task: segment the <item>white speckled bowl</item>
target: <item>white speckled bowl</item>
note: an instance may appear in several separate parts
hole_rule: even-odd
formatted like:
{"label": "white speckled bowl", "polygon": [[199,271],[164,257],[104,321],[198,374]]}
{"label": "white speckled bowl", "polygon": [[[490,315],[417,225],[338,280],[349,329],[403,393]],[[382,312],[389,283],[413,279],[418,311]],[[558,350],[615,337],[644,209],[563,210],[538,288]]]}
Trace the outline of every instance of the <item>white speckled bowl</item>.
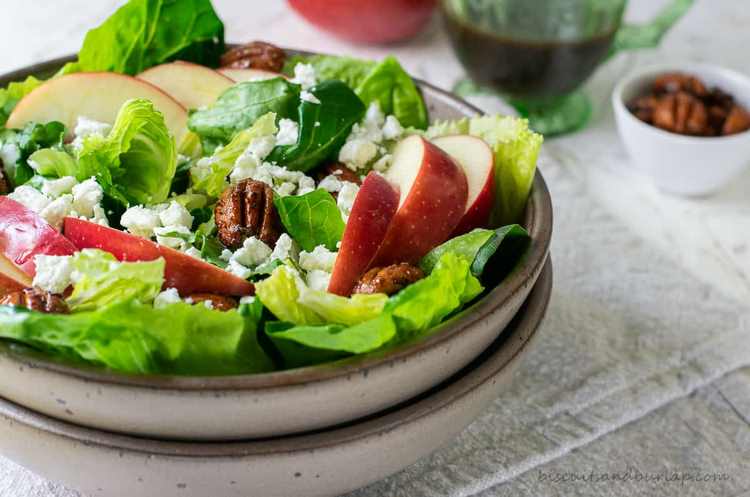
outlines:
{"label": "white speckled bowl", "polygon": [[[49,418],[0,400],[0,452],[46,478],[63,483],[93,497],[245,497],[336,496],[374,482],[400,470],[448,442],[480,414],[509,383],[524,353],[530,348],[550,297],[552,282],[552,265],[548,264],[526,304],[500,338],[483,354],[457,376],[434,390],[387,413],[343,427],[307,435],[263,441],[211,444],[163,442],[115,435],[78,427]],[[299,411],[311,412],[301,405]]]}
{"label": "white speckled bowl", "polygon": [[[0,343],[0,397],[53,418],[87,427],[131,435],[182,440],[233,440],[272,437],[316,430],[355,420],[381,411],[411,398],[442,382],[468,364],[491,344],[515,315],[534,285],[548,257],[552,228],[552,208],[549,193],[541,175],[537,174],[524,222],[533,240],[529,252],[508,277],[473,306],[439,326],[430,337],[395,349],[318,366],[268,374],[208,378],[127,376],[92,368],[70,366]],[[477,115],[477,109],[449,94],[420,82],[432,119],[443,119]],[[0,86],[31,74],[49,74],[69,59],[46,63],[0,77]]]}

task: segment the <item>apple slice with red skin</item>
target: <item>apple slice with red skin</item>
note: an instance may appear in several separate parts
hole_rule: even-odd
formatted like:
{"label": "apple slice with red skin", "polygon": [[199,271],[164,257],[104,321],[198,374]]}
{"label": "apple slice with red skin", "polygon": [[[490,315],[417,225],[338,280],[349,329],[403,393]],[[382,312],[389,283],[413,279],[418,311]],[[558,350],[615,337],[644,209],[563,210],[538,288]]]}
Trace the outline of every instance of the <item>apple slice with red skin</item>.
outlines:
{"label": "apple slice with red skin", "polygon": [[278,77],[286,78],[286,76],[280,73],[257,69],[246,69],[224,68],[219,68],[218,72],[236,82],[258,81],[261,80],[272,79]]}
{"label": "apple slice with red skin", "polygon": [[358,280],[366,270],[383,241],[399,203],[399,192],[382,176],[376,172],[370,172],[363,182],[356,197],[345,229],[328,288],[329,292],[344,296],[349,296]]}
{"label": "apple slice with red skin", "polygon": [[147,70],[138,75],[137,79],[145,81],[157,87],[172,97],[187,109],[195,109],[212,104],[222,93],[235,84],[234,80],[212,69],[196,64],[180,61],[158,65]]}
{"label": "apple slice with red skin", "polygon": [[34,259],[36,255],[71,255],[77,251],[76,247],[35,212],[21,204],[5,196],[0,196],[0,251],[12,263],[29,276],[33,277],[36,272]]}
{"label": "apple slice with red skin", "polygon": [[468,186],[468,199],[465,213],[450,238],[464,234],[476,228],[487,227],[495,200],[495,161],[494,154],[485,141],[477,137],[469,135],[453,135],[436,138],[431,142],[450,155],[462,168],[467,178]]}
{"label": "apple slice with red skin", "polygon": [[399,142],[393,152],[392,164],[386,174],[386,179],[400,189],[400,203],[383,242],[369,267],[379,267],[405,262],[415,264],[433,248],[447,240],[458,224],[465,211],[468,193],[467,179],[461,167],[445,152],[420,136],[412,135]]}
{"label": "apple slice with red skin", "polygon": [[127,262],[150,261],[163,257],[166,263],[164,288],[176,288],[183,297],[195,293],[209,293],[222,295],[243,296],[254,294],[254,285],[230,273],[208,263],[176,250],[159,245],[149,240],[114,229],[76,218],[69,217],[64,220],[64,233],[78,249],[93,248],[112,253],[118,260]]}
{"label": "apple slice with red skin", "polygon": [[32,286],[32,280],[30,276],[25,273],[4,255],[0,253],[0,297],[9,293],[21,290]]}

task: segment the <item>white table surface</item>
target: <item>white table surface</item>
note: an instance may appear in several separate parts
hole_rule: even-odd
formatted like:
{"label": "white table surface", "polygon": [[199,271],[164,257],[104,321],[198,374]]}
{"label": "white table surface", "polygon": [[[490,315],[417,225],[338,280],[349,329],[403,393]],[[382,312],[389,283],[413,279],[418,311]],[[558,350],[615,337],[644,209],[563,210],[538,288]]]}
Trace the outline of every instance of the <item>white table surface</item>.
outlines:
{"label": "white table surface", "polygon": [[[750,300],[750,173],[744,176],[727,190],[711,198],[689,200],[662,195],[636,174],[617,137],[607,99],[615,80],[633,66],[658,61],[688,60],[709,61],[749,73],[750,13],[745,0],[699,0],[684,20],[669,34],[659,49],[618,57],[597,73],[588,86],[598,108],[590,127],[582,133],[546,142],[541,166],[554,190],[556,179],[564,174],[574,177],[582,195],[592,198],[597,210],[591,215],[612,217],[622,228],[632,230],[634,244],[655,250],[674,271],[683,272],[701,283],[707,295],[719,294],[730,307],[736,304],[738,318],[749,342],[747,311]],[[750,496],[750,368],[740,368],[712,381],[694,384],[667,402],[654,403],[630,423],[600,432],[573,450],[565,451],[550,459],[527,464],[519,475],[478,487],[468,495],[646,495],[713,495]],[[371,47],[352,45],[328,36],[303,23],[281,0],[213,0],[226,23],[228,41],[263,39],[285,46],[377,58],[394,52],[412,74],[448,89],[463,74],[437,22],[415,40],[395,46]],[[120,0],[3,0],[0,10],[0,73],[74,51],[79,47],[85,31],[109,15]],[[616,471],[627,465],[643,468],[678,468],[686,466],[727,471],[733,476],[732,482],[668,488],[654,484],[593,485],[585,483],[549,483],[543,475],[561,472]],[[631,20],[646,19],[662,1],[632,0],[628,15]],[[0,480],[0,497],[30,497],[17,494]],[[566,267],[566,277],[595,277]],[[496,101],[482,100],[487,109],[502,108]],[[32,495],[47,496],[41,483]],[[655,298],[671,299],[669,292]]]}

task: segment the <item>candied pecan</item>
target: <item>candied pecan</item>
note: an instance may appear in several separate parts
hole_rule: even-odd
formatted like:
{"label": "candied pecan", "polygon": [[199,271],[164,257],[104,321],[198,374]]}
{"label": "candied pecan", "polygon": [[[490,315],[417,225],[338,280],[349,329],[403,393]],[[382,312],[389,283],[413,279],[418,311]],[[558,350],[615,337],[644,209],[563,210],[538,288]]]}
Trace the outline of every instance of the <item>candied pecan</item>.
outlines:
{"label": "candied pecan", "polygon": [[22,290],[10,293],[0,299],[0,305],[7,305],[20,307],[24,307],[31,310],[45,313],[64,314],[69,313],[69,309],[62,296],[41,290],[37,288],[27,288]]}
{"label": "candied pecan", "polygon": [[670,93],[687,92],[697,97],[705,97],[710,94],[704,84],[697,78],[685,74],[677,73],[669,73],[661,76],[656,79],[653,84],[653,91],[657,93]]}
{"label": "candied pecan", "polygon": [[318,168],[315,173],[315,179],[319,182],[328,176],[332,175],[342,181],[345,181],[361,185],[362,181],[360,176],[340,162],[330,162]]}
{"label": "candied pecan", "polygon": [[659,98],[653,113],[653,124],[665,130],[677,133],[699,135],[706,134],[708,122],[708,114],[704,104],[700,100],[685,92],[679,92],[675,94],[668,94]]}
{"label": "candied pecan", "polygon": [[201,293],[198,293],[187,296],[192,300],[193,305],[203,304],[205,302],[211,302],[212,309],[223,311],[228,311],[237,308],[238,304],[236,300],[230,297],[215,294]]}
{"label": "candied pecan", "polygon": [[247,44],[235,47],[227,51],[221,58],[220,63],[222,67],[238,69],[256,69],[277,72],[281,72],[283,68],[286,57],[285,51],[271,44],[259,41],[254,41]]}
{"label": "candied pecan", "polygon": [[654,111],[658,103],[658,98],[650,94],[645,96],[639,97],[628,105],[629,110],[637,117],[641,120],[652,125]]}
{"label": "candied pecan", "polygon": [[722,135],[730,135],[739,133],[745,131],[750,128],[750,114],[742,107],[735,105],[730,111],[723,124],[722,131]]}
{"label": "candied pecan", "polygon": [[0,158],[0,195],[4,195],[10,193],[10,184],[7,177],[7,173],[5,171],[3,162]]}
{"label": "candied pecan", "polygon": [[366,272],[359,280],[354,288],[353,293],[367,294],[382,293],[389,295],[395,294],[405,287],[425,277],[424,272],[420,268],[407,263],[401,263],[385,267],[375,267]]}
{"label": "candied pecan", "polygon": [[254,236],[273,248],[282,232],[281,224],[273,200],[273,189],[263,182],[246,179],[231,187],[223,192],[215,208],[215,220],[218,231],[219,240],[227,247],[235,250],[241,247],[247,238]]}

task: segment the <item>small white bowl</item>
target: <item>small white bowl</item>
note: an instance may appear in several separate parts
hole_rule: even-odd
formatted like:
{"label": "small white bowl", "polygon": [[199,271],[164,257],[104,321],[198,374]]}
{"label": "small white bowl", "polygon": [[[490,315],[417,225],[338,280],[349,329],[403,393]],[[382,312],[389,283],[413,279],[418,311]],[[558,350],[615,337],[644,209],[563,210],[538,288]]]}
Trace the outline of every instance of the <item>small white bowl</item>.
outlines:
{"label": "small white bowl", "polygon": [[689,196],[698,196],[716,193],[750,167],[750,131],[723,137],[692,137],[669,132],[643,122],[631,113],[626,106],[633,98],[646,93],[649,86],[659,76],[666,73],[679,72],[695,76],[701,80],[709,87],[717,87],[734,97],[736,102],[750,110],[750,78],[738,72],[712,65],[695,63],[648,66],[632,72],[617,85],[612,96],[612,101],[619,133],[630,155],[640,170],[651,178],[658,188],[666,192]]}

